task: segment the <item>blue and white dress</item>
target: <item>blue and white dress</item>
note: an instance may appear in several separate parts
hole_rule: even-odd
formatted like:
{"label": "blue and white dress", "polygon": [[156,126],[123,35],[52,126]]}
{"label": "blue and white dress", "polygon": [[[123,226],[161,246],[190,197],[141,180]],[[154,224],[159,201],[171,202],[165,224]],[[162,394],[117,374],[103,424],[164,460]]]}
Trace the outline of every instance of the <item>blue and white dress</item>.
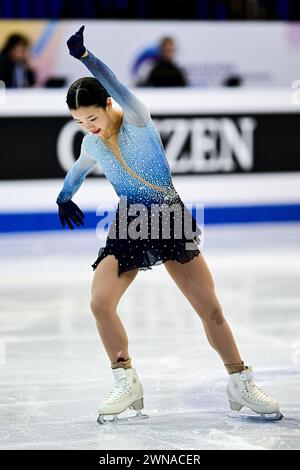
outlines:
{"label": "blue and white dress", "polygon": [[[123,118],[119,129],[118,140],[120,153],[117,157],[100,137],[92,134],[86,134],[82,141],[80,156],[67,173],[62,189],[57,198],[57,202],[70,201],[83,182],[88,173],[98,164],[120,198],[115,218],[108,233],[105,246],[99,249],[97,260],[92,265],[94,270],[105,256],[112,254],[118,261],[118,275],[133,268],[145,270],[171,259],[184,263],[201,253],[197,245],[201,231],[196,222],[182,201],[172,182],[170,169],[159,133],[153,122],[148,109],[125,85],[120,82],[110,68],[88,50],[88,56],[80,59],[93,75],[104,87],[112,98],[123,108]],[[187,238],[183,228],[181,237],[175,236],[174,221],[178,219],[178,206],[181,206],[181,217],[182,228],[188,217],[197,236]],[[150,209],[154,207],[176,208],[170,211],[170,218],[162,216],[163,210],[159,216],[159,227],[154,236],[150,226],[154,219]],[[139,217],[141,238],[131,237],[128,229],[130,222],[137,218],[138,213],[147,217]],[[124,222],[124,211],[119,211],[125,204],[128,210],[132,206],[141,210],[134,215],[126,215],[126,224],[120,224],[121,216]]]}

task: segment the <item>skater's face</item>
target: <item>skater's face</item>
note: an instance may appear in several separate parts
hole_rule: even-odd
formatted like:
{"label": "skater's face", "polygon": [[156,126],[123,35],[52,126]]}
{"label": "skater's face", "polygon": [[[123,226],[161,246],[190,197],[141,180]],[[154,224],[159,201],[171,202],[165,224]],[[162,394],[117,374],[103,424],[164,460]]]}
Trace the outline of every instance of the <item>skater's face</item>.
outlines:
{"label": "skater's face", "polygon": [[79,124],[82,129],[95,135],[101,136],[105,131],[111,125],[112,119],[112,103],[111,98],[107,98],[107,104],[105,108],[97,106],[81,106],[75,110],[70,110],[72,116],[75,121]]}

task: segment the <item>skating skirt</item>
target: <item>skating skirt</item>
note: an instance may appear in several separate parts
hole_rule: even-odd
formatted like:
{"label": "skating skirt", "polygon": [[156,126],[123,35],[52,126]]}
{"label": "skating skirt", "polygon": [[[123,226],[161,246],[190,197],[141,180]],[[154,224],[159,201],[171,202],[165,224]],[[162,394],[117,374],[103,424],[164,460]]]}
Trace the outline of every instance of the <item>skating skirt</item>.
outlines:
{"label": "skating skirt", "polygon": [[[144,230],[141,230],[141,224],[139,227],[141,235],[140,238],[132,237],[129,229],[129,225],[138,215],[133,216],[128,214],[130,204],[126,202],[127,211],[120,210],[120,200],[118,204],[115,216],[110,226],[105,245],[99,249],[97,260],[91,265],[94,271],[100,262],[108,255],[113,255],[118,261],[118,276],[120,277],[122,273],[132,269],[147,270],[168,260],[175,260],[181,263],[186,263],[192,259],[200,253],[199,247],[201,230],[194,218],[179,196],[175,199],[177,211],[169,211],[169,217],[165,217],[161,211],[156,218],[156,225],[157,229],[154,236],[151,227],[153,220],[150,209],[146,209],[144,221],[147,220],[147,224],[144,224]],[[183,227],[187,222],[193,231],[192,235],[187,235]],[[178,231],[178,221],[180,217],[182,230]]]}

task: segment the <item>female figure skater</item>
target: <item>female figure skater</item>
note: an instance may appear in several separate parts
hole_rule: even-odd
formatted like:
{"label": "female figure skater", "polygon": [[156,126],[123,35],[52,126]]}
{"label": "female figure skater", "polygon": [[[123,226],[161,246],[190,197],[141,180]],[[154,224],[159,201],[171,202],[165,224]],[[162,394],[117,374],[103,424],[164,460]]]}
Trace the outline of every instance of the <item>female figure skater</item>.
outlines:
{"label": "female figure skater", "polygon": [[[70,229],[83,224],[84,215],[77,205],[71,200],[87,175],[95,165],[99,164],[120,198],[114,220],[109,231],[105,246],[100,248],[97,259],[93,264],[94,274],[92,284],[90,306],[95,318],[98,331],[110,361],[115,383],[114,388],[100,405],[98,423],[107,423],[107,415],[113,415],[112,421],[119,420],[117,416],[128,408],[137,410],[135,417],[146,417],[140,412],[143,407],[143,388],[129,355],[127,335],[116,310],[121,297],[136,276],[139,270],[145,270],[162,263],[202,321],[208,341],[220,356],[229,375],[226,391],[231,409],[238,411],[244,406],[257,413],[258,419],[282,419],[278,402],[264,393],[254,382],[251,367],[245,365],[241,358],[231,330],[225,318],[215,291],[214,281],[203,256],[196,243],[197,236],[175,236],[176,217],[171,216],[171,227],[160,217],[158,237],[148,238],[149,227],[140,231],[147,235],[138,239],[133,236],[129,237],[127,233],[134,220],[129,208],[137,204],[151,226],[148,208],[153,204],[163,204],[168,207],[176,203],[195,228],[195,220],[187,210],[173,185],[169,167],[159,133],[154,124],[147,108],[125,85],[121,83],[107,65],[97,58],[83,45],[83,25],[67,42],[70,54],[81,61],[95,77],[80,78],[69,87],[66,101],[72,116],[87,133],[83,138],[80,156],[67,173],[62,189],[57,198],[60,219],[63,227],[67,224]],[[111,97],[117,101],[122,110],[113,108]],[[165,239],[162,232],[170,228],[171,238]],[[145,227],[143,218],[139,227]]]}

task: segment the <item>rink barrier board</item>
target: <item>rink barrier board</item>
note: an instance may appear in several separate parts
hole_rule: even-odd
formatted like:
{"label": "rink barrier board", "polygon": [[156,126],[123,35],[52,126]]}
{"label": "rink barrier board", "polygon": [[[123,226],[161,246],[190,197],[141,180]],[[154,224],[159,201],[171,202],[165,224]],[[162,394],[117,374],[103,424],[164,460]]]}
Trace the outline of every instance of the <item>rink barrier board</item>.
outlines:
{"label": "rink barrier board", "polygon": [[[268,204],[264,205],[249,205],[227,206],[209,206],[204,208],[204,225],[238,224],[284,222],[295,222],[300,221],[300,204]],[[23,232],[53,231],[60,230],[70,230],[67,226],[62,228],[59,221],[58,214],[54,212],[12,212],[10,213],[4,213],[0,214],[0,233]],[[95,211],[84,211],[85,215],[85,222],[83,226],[75,227],[76,230],[95,229],[98,222],[103,218],[96,215]]]}

